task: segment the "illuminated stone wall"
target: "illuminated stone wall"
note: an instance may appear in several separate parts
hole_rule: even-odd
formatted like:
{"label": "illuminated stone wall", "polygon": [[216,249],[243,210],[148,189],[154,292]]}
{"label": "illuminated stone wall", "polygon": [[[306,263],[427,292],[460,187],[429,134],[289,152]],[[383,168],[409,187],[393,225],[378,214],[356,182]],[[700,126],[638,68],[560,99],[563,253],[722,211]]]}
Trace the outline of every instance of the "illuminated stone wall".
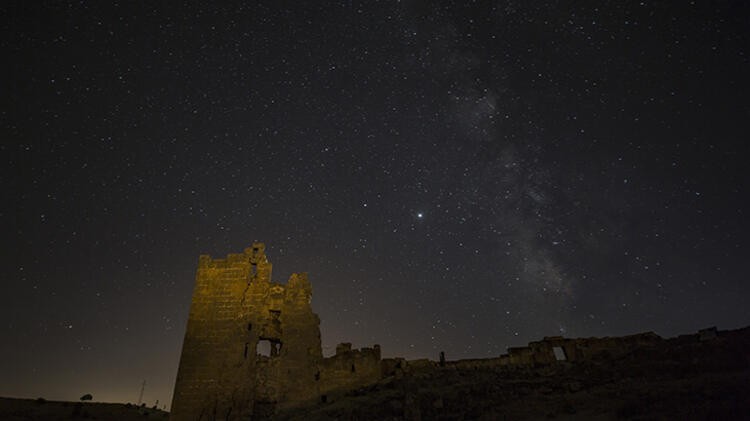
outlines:
{"label": "illuminated stone wall", "polygon": [[338,391],[359,387],[380,380],[380,346],[353,351],[350,344],[341,344],[336,355],[325,360],[322,356],[318,316],[312,312],[311,303],[312,288],[306,274],[293,274],[285,285],[271,282],[271,266],[266,257],[264,244],[257,243],[240,254],[231,254],[225,259],[214,259],[206,255],[200,257],[192,301],[175,388],[170,420],[208,420],[263,419],[278,409],[327,399]]}

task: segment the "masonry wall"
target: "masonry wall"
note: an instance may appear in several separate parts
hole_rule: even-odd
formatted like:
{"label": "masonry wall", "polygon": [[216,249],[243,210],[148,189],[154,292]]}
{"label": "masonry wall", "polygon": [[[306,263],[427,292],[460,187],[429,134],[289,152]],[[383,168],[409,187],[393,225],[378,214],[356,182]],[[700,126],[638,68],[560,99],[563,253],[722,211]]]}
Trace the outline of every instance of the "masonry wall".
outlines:
{"label": "masonry wall", "polygon": [[288,405],[316,398],[315,378],[319,363],[322,359],[318,316],[313,313],[310,303],[311,287],[306,274],[293,274],[286,285],[271,282],[272,265],[267,260],[263,244],[257,243],[240,254],[231,254],[225,259],[214,259],[205,255],[200,257],[192,301],[175,388],[170,419],[175,420],[229,420],[254,418],[259,419],[273,412],[278,404]]}
{"label": "masonry wall", "polygon": [[[244,316],[247,312],[242,298],[247,293],[252,254],[248,256],[229,255],[225,260],[214,260],[205,255],[200,257],[188,321],[172,404],[171,419],[209,419],[225,415],[228,410],[225,391],[229,382],[233,385],[232,394],[239,395],[237,401],[248,405],[252,392],[251,388],[234,381],[228,377],[248,377],[251,369],[244,359],[238,359],[237,353],[244,357],[245,343],[249,341],[246,327],[249,320]],[[248,408],[231,406],[234,412],[247,412]],[[267,271],[270,278],[270,264]]]}
{"label": "masonry wall", "polygon": [[375,382],[381,378],[379,346],[352,351],[351,344],[341,344],[334,357],[323,359],[318,317],[311,309],[312,288],[306,273],[294,273],[286,284],[271,282],[272,266],[266,257],[264,244],[256,243],[242,253],[228,255],[226,259],[214,259],[206,255],[200,256],[190,311],[175,388],[170,420],[213,420],[266,419],[278,410],[327,398],[328,393],[334,394]]}
{"label": "masonry wall", "polygon": [[321,400],[332,402],[340,393],[375,383],[382,378],[380,345],[376,345],[372,348],[352,349],[350,343],[342,343],[337,346],[336,355],[326,358],[319,364],[318,393]]}

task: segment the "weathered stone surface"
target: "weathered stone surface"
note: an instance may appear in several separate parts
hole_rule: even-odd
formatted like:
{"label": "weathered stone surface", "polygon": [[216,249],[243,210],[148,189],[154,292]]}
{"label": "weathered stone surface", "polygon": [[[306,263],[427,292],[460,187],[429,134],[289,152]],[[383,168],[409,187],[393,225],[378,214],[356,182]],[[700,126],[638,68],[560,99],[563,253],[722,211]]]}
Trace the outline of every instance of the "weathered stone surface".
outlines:
{"label": "weathered stone surface", "polygon": [[318,317],[311,309],[312,288],[306,273],[294,273],[285,285],[272,282],[272,266],[265,254],[265,244],[256,243],[240,254],[231,254],[225,259],[214,259],[206,255],[200,256],[192,301],[174,393],[171,420],[210,420],[261,419],[269,417],[278,409],[323,399],[331,401],[337,393],[378,381],[381,375],[379,346],[352,351],[351,344],[342,344],[334,357],[324,359],[322,355]]}

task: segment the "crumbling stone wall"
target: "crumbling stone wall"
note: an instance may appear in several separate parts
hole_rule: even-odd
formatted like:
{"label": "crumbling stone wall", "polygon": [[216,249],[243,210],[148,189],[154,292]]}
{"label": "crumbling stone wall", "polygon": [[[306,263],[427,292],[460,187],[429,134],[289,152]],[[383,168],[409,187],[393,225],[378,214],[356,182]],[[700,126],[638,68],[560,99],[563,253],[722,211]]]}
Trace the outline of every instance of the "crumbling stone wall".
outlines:
{"label": "crumbling stone wall", "polygon": [[500,367],[505,367],[510,365],[510,357],[506,354],[496,358],[466,359],[447,362],[445,366],[450,368],[465,369],[488,369]]}
{"label": "crumbling stone wall", "polygon": [[[591,338],[565,338],[561,336],[545,337],[540,341],[530,342],[526,347],[514,347],[508,348],[508,353],[495,358],[448,361],[445,366],[450,368],[467,369],[501,368],[501,367],[518,368],[543,366],[563,362],[572,362],[589,361],[595,359],[618,358],[637,350],[649,349],[662,345],[664,340],[653,332],[647,332],[634,335],[619,337]],[[412,362],[396,359],[383,359],[384,375],[392,375],[398,371],[394,365],[407,366]],[[440,366],[435,362],[434,367]]]}
{"label": "crumbling stone wall", "polygon": [[294,273],[285,285],[272,282],[272,266],[266,257],[264,244],[256,243],[242,253],[228,255],[226,259],[213,259],[207,255],[200,256],[195,285],[175,388],[170,420],[212,420],[265,419],[279,409],[319,400],[332,391],[358,387],[380,379],[380,347],[351,350],[351,344],[343,344],[334,357],[323,359],[318,316],[312,311],[311,302],[312,289],[306,273]]}
{"label": "crumbling stone wall", "polygon": [[[240,419],[271,410],[279,402],[297,401],[312,398],[311,386],[318,361],[322,359],[318,316],[313,313],[310,305],[311,287],[306,274],[293,274],[285,286],[271,281],[272,265],[266,258],[264,244],[257,243],[240,254],[231,254],[225,259],[214,259],[205,255],[200,257],[191,307],[173,399],[171,419],[184,420]],[[258,354],[265,344],[267,355]]]}
{"label": "crumbling stone wall", "polygon": [[590,360],[598,358],[616,358],[631,352],[635,349],[651,347],[658,345],[664,340],[653,332],[647,332],[634,335],[619,337],[591,338],[564,338],[560,336],[546,337],[541,341],[531,342],[525,347],[508,348],[508,354],[501,356],[498,365],[530,366],[553,364],[562,361],[572,362]]}
{"label": "crumbling stone wall", "polygon": [[363,348],[359,350],[353,350],[350,343],[342,343],[337,346],[335,355],[324,359],[319,366],[319,395],[322,401],[332,402],[338,394],[354,389],[375,383],[382,378],[380,345],[376,345],[372,348]]}

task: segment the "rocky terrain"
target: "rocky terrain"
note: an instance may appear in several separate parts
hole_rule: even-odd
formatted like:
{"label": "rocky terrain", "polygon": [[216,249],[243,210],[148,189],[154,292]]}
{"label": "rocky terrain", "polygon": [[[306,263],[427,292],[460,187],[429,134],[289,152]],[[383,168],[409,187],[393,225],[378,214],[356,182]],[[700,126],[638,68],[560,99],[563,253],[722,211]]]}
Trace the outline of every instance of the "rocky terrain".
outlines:
{"label": "rocky terrain", "polygon": [[[282,420],[613,420],[750,420],[750,328],[729,331],[705,330],[695,334],[663,339],[651,333],[619,338],[596,338],[568,339],[554,337],[531,343],[529,347],[512,348],[510,354],[491,359],[444,361],[386,359],[382,360],[383,378],[376,383],[353,390],[341,390],[321,396],[320,400],[261,417]],[[167,419],[169,414],[162,411],[125,404],[90,403],[0,398],[0,420],[64,420],[77,419],[122,420]],[[567,349],[558,360],[549,360],[552,345]]]}
{"label": "rocky terrain", "polygon": [[73,420],[78,419],[117,421],[141,420],[167,420],[169,414],[165,411],[128,404],[87,402],[48,401],[41,399],[28,399],[0,398],[0,420],[6,421],[57,420]]}
{"label": "rocky terrain", "polygon": [[653,345],[636,348],[616,357],[604,352],[591,359],[573,362],[563,361],[540,365],[489,367],[480,363],[448,362],[442,365],[431,361],[408,362],[377,384],[329,397],[326,401],[278,413],[276,419],[295,420],[518,420],[545,419],[572,420],[735,420],[750,419],[750,329],[723,332],[704,338],[697,334],[659,341]]}

